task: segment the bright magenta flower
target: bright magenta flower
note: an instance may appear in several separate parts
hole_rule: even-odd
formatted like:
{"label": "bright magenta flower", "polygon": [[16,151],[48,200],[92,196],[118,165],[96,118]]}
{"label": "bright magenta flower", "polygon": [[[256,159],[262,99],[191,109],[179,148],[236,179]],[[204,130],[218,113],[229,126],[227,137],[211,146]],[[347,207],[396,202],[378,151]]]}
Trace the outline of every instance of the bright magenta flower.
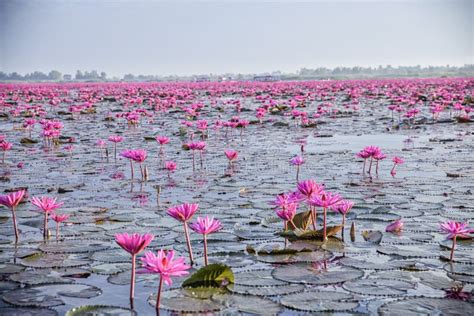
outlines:
{"label": "bright magenta flower", "polygon": [[165,164],[165,168],[170,172],[174,172],[176,170],[177,166],[177,164],[175,162],[171,161],[166,161]]}
{"label": "bright magenta flower", "polygon": [[290,160],[290,164],[297,166],[299,166],[303,164],[304,164],[305,160],[300,156],[296,156],[294,157]]}
{"label": "bright magenta flower", "polygon": [[440,226],[442,233],[448,234],[447,238],[449,239],[453,239],[454,237],[469,238],[470,236],[474,231],[474,229],[472,229],[468,228],[468,223],[457,222],[453,221],[446,221],[448,222],[441,223]]}
{"label": "bright magenta flower", "polygon": [[226,150],[225,153],[226,156],[229,161],[230,162],[231,162],[235,161],[238,157],[238,152],[234,150]]}
{"label": "bright magenta flower", "polygon": [[203,218],[199,217],[198,217],[195,223],[190,223],[190,228],[196,232],[205,235],[210,234],[218,231],[223,228],[219,220],[217,220],[212,217],[207,216]]}
{"label": "bright magenta flower", "polygon": [[331,209],[338,212],[339,213],[345,215],[351,210],[354,204],[352,201],[346,200],[340,200],[339,202],[331,206]]}
{"label": "bright magenta flower", "polygon": [[404,223],[399,219],[398,219],[388,225],[385,230],[387,232],[395,232],[395,233],[399,232],[403,229]]}
{"label": "bright magenta flower", "polygon": [[440,228],[443,233],[448,234],[447,238],[453,240],[450,255],[450,261],[453,261],[454,256],[454,252],[456,245],[456,241],[457,237],[466,238],[470,238],[470,234],[474,233],[474,229],[468,228],[468,223],[456,222],[452,221],[448,221],[440,224]]}
{"label": "bright magenta flower", "polygon": [[316,183],[316,181],[312,180],[305,180],[298,183],[297,186],[298,191],[308,199],[316,195],[320,195],[323,191],[323,186]]}
{"label": "bright magenta flower", "polygon": [[159,250],[156,256],[153,252],[149,251],[146,252],[143,258],[141,258],[143,270],[138,271],[138,273],[158,273],[161,277],[164,282],[168,285],[172,284],[171,276],[183,276],[189,273],[190,266],[185,264],[185,260],[182,256],[174,260],[175,252],[172,250]]}
{"label": "bright magenta flower", "polygon": [[48,236],[48,217],[50,212],[53,212],[61,206],[64,204],[61,202],[56,202],[56,198],[52,198],[44,196],[40,197],[42,198],[34,197],[32,198],[31,203],[36,206],[42,211],[44,212],[44,227],[43,234],[45,238]]}
{"label": "bright magenta flower", "polygon": [[36,206],[42,211],[46,213],[54,211],[60,207],[65,203],[61,202],[56,202],[57,200],[56,198],[52,198],[44,196],[43,196],[39,198],[37,197],[32,197],[31,203]]}
{"label": "bright magenta flower", "polygon": [[61,214],[55,214],[55,213],[51,215],[51,219],[56,222],[59,223],[66,221],[68,218],[69,220],[70,215],[66,214],[59,215]]}
{"label": "bright magenta flower", "polygon": [[110,141],[116,143],[122,142],[123,141],[123,137],[122,136],[118,136],[119,135],[115,136],[109,136],[108,139]]}
{"label": "bright magenta flower", "polygon": [[299,205],[292,203],[288,204],[285,205],[285,206],[281,208],[276,210],[276,215],[285,221],[292,221],[294,217],[296,214],[297,206]]}
{"label": "bright magenta flower", "polygon": [[180,205],[179,205],[169,208],[167,211],[168,214],[179,221],[184,222],[188,221],[195,213],[198,210],[199,206],[198,204],[193,204],[185,203]]}
{"label": "bright magenta flower", "polygon": [[395,156],[394,158],[393,156],[392,162],[393,160],[394,164],[403,164],[404,162],[405,161],[401,158],[397,156]]}
{"label": "bright magenta flower", "polygon": [[316,195],[312,197],[309,201],[309,203],[315,206],[324,207],[322,208],[327,208],[341,201],[343,199],[342,198],[339,194],[335,193],[327,192],[323,192],[319,195]]}
{"label": "bright magenta flower", "polygon": [[6,195],[0,195],[0,205],[3,205],[11,209],[16,207],[21,201],[24,197],[26,192],[25,190],[18,190],[20,191],[13,192]]}
{"label": "bright magenta flower", "polygon": [[155,138],[157,142],[161,145],[165,145],[165,144],[169,143],[169,138],[165,136],[156,136],[156,138]]}
{"label": "bright magenta flower", "polygon": [[115,234],[115,240],[119,246],[132,255],[136,255],[142,251],[150,244],[154,237],[152,234],[145,234],[141,235],[136,233],[130,235],[127,233]]}
{"label": "bright magenta flower", "polygon": [[0,195],[0,205],[3,205],[11,209],[12,215],[12,219],[14,228],[15,238],[15,242],[17,242],[19,238],[19,233],[17,225],[16,214],[15,209],[24,197],[26,192],[26,190],[18,190],[20,191],[13,192],[6,195]]}
{"label": "bright magenta flower", "polygon": [[132,151],[132,155],[131,159],[139,163],[143,163],[146,159],[147,158],[147,154],[146,150],[141,149],[137,149]]}

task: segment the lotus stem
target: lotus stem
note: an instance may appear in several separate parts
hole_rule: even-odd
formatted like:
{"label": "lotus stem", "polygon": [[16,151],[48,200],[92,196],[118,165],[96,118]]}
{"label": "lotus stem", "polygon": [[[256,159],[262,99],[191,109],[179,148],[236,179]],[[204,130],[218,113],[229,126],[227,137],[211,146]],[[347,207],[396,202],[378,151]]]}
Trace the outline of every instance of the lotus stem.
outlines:
{"label": "lotus stem", "polygon": [[324,222],[323,225],[323,240],[327,240],[326,227],[326,219],[327,211],[325,207],[323,209]]}
{"label": "lotus stem", "polygon": [[454,251],[456,244],[456,240],[457,236],[455,235],[453,238],[452,248],[451,249],[450,256],[450,260],[452,263],[454,256]]}
{"label": "lotus stem", "polygon": [[136,259],[136,255],[132,255],[132,263],[131,276],[130,293],[130,301],[133,306],[134,293],[135,287],[135,277]]}
{"label": "lotus stem", "polygon": [[17,243],[19,238],[19,234],[17,224],[16,214],[15,209],[14,207],[11,208],[12,212],[12,218],[14,227],[15,239],[15,243]]}
{"label": "lotus stem", "polygon": [[189,236],[188,228],[186,220],[184,223],[184,229],[187,246],[189,254],[190,264],[191,265],[193,265],[193,256],[191,244]]}
{"label": "lotus stem", "polygon": [[163,282],[163,278],[164,277],[160,276],[160,280],[158,290],[156,302],[156,308],[155,306],[157,313],[158,314],[159,314],[159,310],[161,295],[162,286]]}
{"label": "lotus stem", "polygon": [[208,264],[207,247],[207,239],[206,234],[203,235],[204,241],[204,258],[205,266],[209,265]]}

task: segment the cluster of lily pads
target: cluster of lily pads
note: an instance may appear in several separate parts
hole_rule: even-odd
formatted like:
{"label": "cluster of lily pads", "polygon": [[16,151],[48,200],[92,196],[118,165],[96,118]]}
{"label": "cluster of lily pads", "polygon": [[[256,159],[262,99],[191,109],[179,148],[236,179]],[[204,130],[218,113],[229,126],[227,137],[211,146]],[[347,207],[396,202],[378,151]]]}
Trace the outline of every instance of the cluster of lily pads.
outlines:
{"label": "cluster of lily pads", "polygon": [[[330,136],[328,130],[352,129],[345,122],[349,119],[359,127],[374,124],[390,135],[408,133],[412,136],[427,128],[449,126],[469,139],[472,79],[432,79],[418,80],[255,83],[192,83],[13,85],[0,85],[0,119],[12,130],[0,127],[0,148],[3,152],[0,179],[5,188],[0,201],[10,212],[2,221],[4,255],[11,254],[2,277],[6,286],[31,274],[56,282],[98,271],[108,276],[108,284],[130,285],[131,311],[143,302],[138,281],[159,289],[147,301],[156,307],[174,311],[210,312],[222,310],[227,306],[252,313],[279,313],[280,306],[301,311],[352,311],[366,303],[365,299],[381,296],[404,298],[420,283],[419,295],[425,286],[446,291],[446,301],[439,299],[440,293],[410,299],[408,303],[447,311],[456,299],[460,306],[471,304],[472,298],[462,287],[450,289],[444,277],[442,285],[430,283],[435,273],[429,270],[419,271],[416,282],[408,271],[433,267],[431,262],[417,263],[415,258],[438,259],[439,249],[432,244],[440,232],[448,236],[441,243],[448,276],[464,284],[473,284],[469,266],[473,261],[469,254],[473,231],[468,225],[470,205],[459,211],[440,211],[440,202],[448,198],[441,183],[409,179],[411,172],[420,172],[418,154],[424,147],[404,152],[386,148],[382,138],[376,143],[384,147],[368,146],[355,155],[365,161],[361,174],[354,160],[355,149],[328,153],[310,142]],[[92,298],[101,294],[97,287],[75,283],[68,293],[67,286],[26,283],[25,288],[2,292],[4,302],[26,307],[34,291],[50,295],[48,306],[64,304],[58,297],[73,292],[77,297]],[[464,187],[472,188],[471,177],[464,174],[470,157],[461,157],[460,167],[449,165],[449,179],[459,182],[467,201],[472,201]],[[181,200],[190,193],[210,215],[191,221],[199,206]],[[402,301],[382,301],[386,305],[371,307],[385,313],[405,307]],[[28,197],[29,192],[34,194],[57,191],[66,198]],[[436,163],[421,172],[426,179],[443,163],[441,155]],[[19,204],[29,201],[42,215],[32,214]],[[383,259],[372,262],[363,258],[370,249]],[[289,166],[296,166],[296,189],[293,173],[270,164]],[[52,240],[48,220],[56,221],[56,241]],[[388,168],[387,156],[392,160],[389,180],[378,169]],[[413,199],[404,186],[420,186]],[[48,275],[44,267],[59,271],[61,277]],[[127,257],[111,245],[113,236]],[[79,180],[92,183],[83,192]],[[16,260],[26,267],[27,271],[17,271]],[[61,187],[46,187],[54,179]],[[75,267],[73,271],[58,270],[63,266]],[[331,291],[333,285],[341,286],[344,291]],[[428,224],[412,219],[426,218],[432,223]],[[374,270],[367,279],[362,270]],[[276,195],[270,210],[267,201]],[[343,161],[348,163],[343,168],[336,165]],[[156,194],[156,206],[149,204]],[[89,266],[91,258],[100,263]],[[398,120],[393,119],[393,112],[400,114]],[[138,167],[141,178],[134,179]],[[356,241],[361,233],[365,241]],[[140,192],[133,191],[139,182]],[[135,291],[140,299],[134,303]],[[350,232],[350,240],[343,235]]]}

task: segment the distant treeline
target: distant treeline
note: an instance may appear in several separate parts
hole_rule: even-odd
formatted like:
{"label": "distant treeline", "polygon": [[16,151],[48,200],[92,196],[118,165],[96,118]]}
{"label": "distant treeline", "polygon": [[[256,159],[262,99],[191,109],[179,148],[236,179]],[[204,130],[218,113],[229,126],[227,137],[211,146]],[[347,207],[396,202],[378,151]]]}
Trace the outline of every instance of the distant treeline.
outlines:
{"label": "distant treeline", "polygon": [[284,73],[277,71],[270,73],[246,74],[237,74],[229,73],[217,75],[218,74],[204,74],[192,76],[178,76],[142,75],[126,74],[121,77],[115,77],[109,78],[105,72],[98,72],[97,70],[87,71],[76,70],[75,75],[69,74],[63,74],[56,70],[52,70],[48,73],[37,71],[23,75],[17,72],[7,73],[0,71],[0,81],[6,82],[17,81],[51,81],[55,82],[62,81],[166,81],[195,80],[204,78],[209,81],[232,80],[253,80],[255,76],[269,75],[282,80],[336,79],[379,78],[416,77],[470,77],[474,76],[474,64],[467,64],[461,67],[447,66],[430,66],[424,67],[418,66],[403,66],[393,67],[389,65],[385,66],[371,67],[342,67],[330,68],[322,67],[313,69],[303,68],[294,73]]}

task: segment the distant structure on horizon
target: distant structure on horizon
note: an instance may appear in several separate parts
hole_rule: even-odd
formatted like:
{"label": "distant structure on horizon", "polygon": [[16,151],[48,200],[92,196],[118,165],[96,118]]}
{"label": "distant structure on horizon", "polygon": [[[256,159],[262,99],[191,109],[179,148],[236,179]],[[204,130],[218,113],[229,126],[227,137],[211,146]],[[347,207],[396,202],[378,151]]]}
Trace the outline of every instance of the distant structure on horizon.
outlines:
{"label": "distant structure on horizon", "polygon": [[253,77],[253,81],[269,82],[273,82],[278,81],[280,80],[280,76],[270,75],[258,75]]}

